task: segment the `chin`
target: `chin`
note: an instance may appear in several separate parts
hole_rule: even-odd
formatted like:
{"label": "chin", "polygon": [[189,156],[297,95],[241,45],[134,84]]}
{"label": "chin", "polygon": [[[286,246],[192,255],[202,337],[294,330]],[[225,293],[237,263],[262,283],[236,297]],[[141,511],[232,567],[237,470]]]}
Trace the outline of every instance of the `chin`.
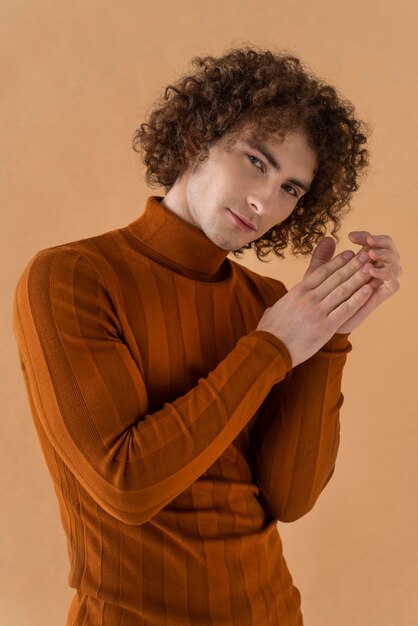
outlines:
{"label": "chin", "polygon": [[205,227],[200,226],[201,230],[204,232],[208,239],[210,239],[212,243],[213,243],[219,247],[226,250],[230,250],[229,244],[226,242],[224,238],[220,238],[219,235],[218,231],[213,231],[210,224],[206,229],[206,224]]}
{"label": "chin", "polygon": [[213,243],[214,243],[219,247],[225,250],[232,251],[233,249],[230,244],[226,243],[222,241],[217,241],[212,239]]}

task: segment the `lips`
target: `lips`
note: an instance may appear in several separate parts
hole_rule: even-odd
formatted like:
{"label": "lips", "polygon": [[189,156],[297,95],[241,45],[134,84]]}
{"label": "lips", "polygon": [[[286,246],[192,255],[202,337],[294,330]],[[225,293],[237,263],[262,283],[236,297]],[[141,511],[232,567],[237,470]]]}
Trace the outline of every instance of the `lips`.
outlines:
{"label": "lips", "polygon": [[252,230],[256,230],[256,228],[253,223],[239,215],[233,212],[229,209],[233,215],[246,225],[248,227],[252,229]]}

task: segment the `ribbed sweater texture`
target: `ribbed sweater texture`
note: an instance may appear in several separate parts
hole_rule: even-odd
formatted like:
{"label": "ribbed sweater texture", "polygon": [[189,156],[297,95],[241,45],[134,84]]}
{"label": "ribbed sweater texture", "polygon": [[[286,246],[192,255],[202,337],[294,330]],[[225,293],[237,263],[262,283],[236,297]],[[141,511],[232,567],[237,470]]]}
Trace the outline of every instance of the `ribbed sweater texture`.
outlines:
{"label": "ribbed sweater texture", "polygon": [[255,330],[264,311],[288,292],[282,281],[256,273],[227,257],[228,251],[217,246],[201,230],[162,205],[163,196],[149,196],[142,213],[129,225],[94,236],[41,250],[32,257],[19,277],[13,301],[13,327],[31,414],[58,501],[61,520],[66,536],[70,567],[67,582],[75,591],[67,616],[66,626],[302,626],[301,595],[293,581],[284,556],[277,522],[292,522],[309,512],[334,472],[340,435],[341,383],[346,356],[352,347],[347,334],[335,334],[316,354],[294,368],[286,345],[271,332]]}

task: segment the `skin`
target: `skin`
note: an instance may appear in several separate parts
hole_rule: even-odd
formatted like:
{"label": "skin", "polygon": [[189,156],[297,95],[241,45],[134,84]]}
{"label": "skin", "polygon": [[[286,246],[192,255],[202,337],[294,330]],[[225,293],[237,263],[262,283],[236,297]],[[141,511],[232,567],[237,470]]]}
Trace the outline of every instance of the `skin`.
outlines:
{"label": "skin", "polygon": [[[337,333],[343,334],[352,332],[369,316],[372,311],[395,293],[400,287],[398,279],[402,272],[399,253],[391,237],[387,235],[373,235],[367,231],[351,231],[348,235],[351,241],[355,244],[361,245],[363,251],[367,252],[370,262],[366,264],[370,278],[367,282],[373,289],[373,293],[367,301],[359,310],[337,329]],[[314,250],[310,264],[304,278],[317,268],[326,263],[332,258],[335,250],[335,241],[330,237],[324,237]]]}
{"label": "skin", "polygon": [[[243,137],[238,140],[230,152],[225,151],[226,135],[210,147],[208,160],[202,163],[194,162],[184,174],[178,178],[163,200],[163,204],[186,220],[203,230],[208,237],[221,248],[228,250],[236,250],[261,236],[276,224],[285,220],[294,209],[298,200],[305,192],[288,182],[288,178],[294,178],[309,182],[313,179],[316,162],[316,155],[309,147],[303,133],[296,133],[287,136],[282,145],[269,141],[269,147],[280,163],[281,172],[274,170],[262,154],[246,146]],[[241,230],[231,218],[228,208],[255,224],[257,230],[248,232]]]}
{"label": "skin", "polygon": [[[190,162],[188,169],[179,177],[163,199],[162,204],[190,223],[201,229],[213,243],[224,249],[233,251],[260,237],[275,225],[285,220],[294,209],[299,199],[306,192],[290,182],[291,178],[310,183],[314,177],[317,164],[316,154],[310,147],[304,132],[298,131],[287,134],[282,142],[272,134],[265,143],[280,165],[280,170],[274,169],[260,152],[248,146],[245,141],[250,132],[244,130],[230,150],[226,151],[226,134],[210,146],[208,159],[202,163],[196,159]],[[362,307],[337,329],[337,333],[349,333],[359,326],[374,309],[391,296],[399,289],[398,278],[402,272],[399,253],[391,237],[387,235],[373,235],[368,231],[351,231],[348,236],[353,244],[360,245],[369,257],[367,281],[374,291]],[[336,244],[332,237],[323,237],[314,250],[304,280],[319,267],[330,263],[334,255]],[[235,224],[230,210],[254,224],[256,230],[244,231]]]}

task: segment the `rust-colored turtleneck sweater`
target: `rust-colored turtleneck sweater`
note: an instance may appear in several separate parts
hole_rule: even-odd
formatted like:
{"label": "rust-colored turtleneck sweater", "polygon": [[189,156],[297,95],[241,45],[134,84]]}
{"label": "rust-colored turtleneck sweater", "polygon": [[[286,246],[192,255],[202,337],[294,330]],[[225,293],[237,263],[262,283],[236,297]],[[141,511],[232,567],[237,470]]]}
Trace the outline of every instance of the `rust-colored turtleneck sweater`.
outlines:
{"label": "rust-colored turtleneck sweater", "polygon": [[290,522],[308,513],[334,471],[339,439],[339,411],[342,405],[341,380],[347,353],[352,349],[347,335],[335,334],[313,357],[293,368],[285,343],[267,331],[254,331],[264,311],[287,292],[281,281],[258,274],[229,259],[203,232],[162,205],[160,196],[149,196],[143,213],[129,225],[92,237],[41,250],[29,261],[18,281],[14,301],[13,324],[33,420],[58,499],[70,560],[68,584],[76,590],[68,614],[66,626],[301,626],[300,593],[293,583],[283,556],[277,521]]}

